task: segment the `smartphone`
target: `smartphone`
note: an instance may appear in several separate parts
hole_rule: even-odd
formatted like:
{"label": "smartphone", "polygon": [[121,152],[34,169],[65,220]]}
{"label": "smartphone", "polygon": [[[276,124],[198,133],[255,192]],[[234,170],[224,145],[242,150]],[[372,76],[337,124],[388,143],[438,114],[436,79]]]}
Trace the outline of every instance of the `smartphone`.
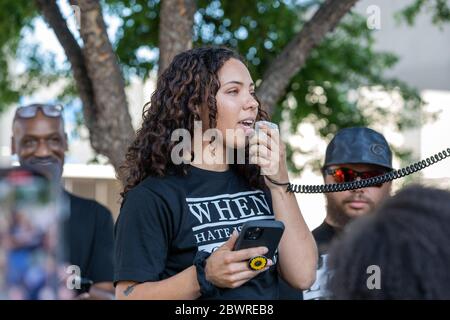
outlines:
{"label": "smartphone", "polygon": [[62,208],[59,198],[52,185],[44,176],[24,168],[9,168],[0,170],[0,300],[38,300],[69,299],[73,297],[73,290],[66,290],[65,282],[61,280],[64,275],[65,260],[63,254],[62,229],[60,225]]}
{"label": "smartphone", "polygon": [[265,256],[268,258],[273,259],[284,231],[284,225],[281,221],[271,220],[260,220],[256,221],[251,221],[244,224],[235,245],[234,250],[238,250],[250,248],[255,247],[264,246],[268,248],[268,252]]}

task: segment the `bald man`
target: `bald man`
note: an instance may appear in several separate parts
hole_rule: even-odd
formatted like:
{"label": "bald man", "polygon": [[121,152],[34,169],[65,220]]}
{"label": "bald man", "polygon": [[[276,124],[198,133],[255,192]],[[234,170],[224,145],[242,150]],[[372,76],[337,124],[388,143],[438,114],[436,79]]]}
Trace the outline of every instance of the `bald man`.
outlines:
{"label": "bald man", "polygon": [[[64,190],[70,202],[70,217],[68,221],[68,231],[67,240],[70,251],[69,262],[80,267],[82,279],[87,283],[94,283],[83,291],[78,292],[82,298],[101,299],[113,298],[113,220],[110,211],[95,201],[78,197]],[[17,108],[13,122],[13,134],[11,140],[12,154],[17,154],[21,165],[34,169],[45,175],[52,181],[60,184],[65,160],[65,153],[68,149],[67,136],[64,130],[64,122],[62,116],[63,107],[59,105],[41,104],[34,104]]]}

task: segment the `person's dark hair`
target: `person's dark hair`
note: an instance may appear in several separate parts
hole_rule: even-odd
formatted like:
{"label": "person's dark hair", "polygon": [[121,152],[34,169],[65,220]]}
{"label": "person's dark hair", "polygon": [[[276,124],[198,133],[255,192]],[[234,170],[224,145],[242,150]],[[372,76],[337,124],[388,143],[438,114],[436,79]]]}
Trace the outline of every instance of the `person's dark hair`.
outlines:
{"label": "person's dark hair", "polygon": [[[171,135],[174,130],[182,128],[187,129],[193,137],[194,129],[194,120],[200,120],[201,106],[206,106],[209,111],[209,128],[216,128],[217,108],[215,98],[220,86],[217,74],[226,61],[232,58],[245,62],[240,56],[230,49],[215,47],[202,47],[183,52],[177,55],[158,79],[156,89],[148,103],[144,106],[143,115],[143,123],[127,152],[124,164],[120,167],[119,176],[125,186],[122,196],[148,176],[160,177],[172,173],[187,175],[187,164],[174,165],[171,160],[171,151],[178,141],[171,141]],[[246,178],[252,188],[264,188],[264,180],[259,174],[259,168],[255,165],[243,164],[241,165],[229,165],[235,170]],[[267,113],[260,106],[256,121],[268,119]],[[248,160],[248,150],[246,150],[246,157]]]}
{"label": "person's dark hair", "polygon": [[[328,286],[334,299],[450,299],[450,192],[439,189],[415,186],[404,189],[380,207],[374,215],[360,218],[349,226],[342,238],[335,242],[330,249],[329,265],[332,275]],[[369,289],[367,284],[370,276],[374,275],[374,271],[368,271],[368,267],[373,265],[378,266],[380,273],[380,288]]]}

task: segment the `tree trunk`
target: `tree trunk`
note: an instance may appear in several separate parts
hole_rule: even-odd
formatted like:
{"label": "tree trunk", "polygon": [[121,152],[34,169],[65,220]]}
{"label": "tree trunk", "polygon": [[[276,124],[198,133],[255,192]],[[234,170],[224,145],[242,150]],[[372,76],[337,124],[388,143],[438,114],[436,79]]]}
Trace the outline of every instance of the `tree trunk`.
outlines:
{"label": "tree trunk", "polygon": [[94,117],[95,126],[89,132],[96,132],[96,139],[92,141],[92,145],[96,151],[108,157],[116,170],[123,161],[129,145],[134,135],[125,92],[125,83],[115,53],[109,40],[100,5],[98,0],[79,0],[70,2],[80,7],[80,33],[84,43],[83,53],[88,75],[91,80],[93,87],[96,110]]}
{"label": "tree trunk", "polygon": [[56,1],[36,0],[36,3],[44,18],[47,23],[54,32],[64,51],[71,65],[77,89],[82,101],[85,121],[88,128],[92,128],[94,116],[95,108],[94,94],[91,81],[87,74],[86,67],[83,54],[77,42],[67,26],[65,20],[60,11]]}
{"label": "tree trunk", "polygon": [[83,103],[83,111],[85,122],[90,134],[91,147],[98,153],[106,156],[117,171],[123,161],[129,144],[134,134],[125,93],[125,83],[115,54],[108,38],[99,2],[95,0],[71,0],[70,4],[80,7],[80,33],[84,43],[83,49],[81,49],[68,28],[55,1],[36,0],[47,22],[54,31],[72,65],[77,88]]}
{"label": "tree trunk", "polygon": [[196,9],[196,5],[195,0],[162,0],[160,14],[159,37],[159,54],[158,75],[160,75],[167,67],[175,56],[177,54],[181,52],[192,48],[194,16]]}
{"label": "tree trunk", "polygon": [[261,85],[258,89],[258,95],[264,108],[272,115],[275,105],[284,94],[291,80],[301,69],[304,65],[312,49],[320,43],[327,33],[333,30],[342,18],[358,0],[327,0],[321,6],[310,20],[306,23],[302,29],[290,42],[275,59],[265,73]]}
{"label": "tree trunk", "polygon": [[[84,119],[90,134],[90,142],[96,152],[106,156],[117,171],[124,158],[129,144],[134,134],[125,93],[125,85],[116,55],[108,38],[99,0],[70,0],[71,4],[80,7],[80,33],[85,46],[81,49],[67,26],[55,0],[35,0],[45,19],[55,33],[65,52],[72,66],[75,82],[83,104]],[[326,0],[313,17],[284,49],[273,62],[265,73],[258,94],[263,105],[271,114],[275,105],[283,95],[292,77],[300,71],[311,51],[338,23],[358,0]],[[159,45],[160,51],[159,74],[166,68],[176,54],[192,47],[194,15],[196,9],[195,0],[162,0],[160,16]]]}

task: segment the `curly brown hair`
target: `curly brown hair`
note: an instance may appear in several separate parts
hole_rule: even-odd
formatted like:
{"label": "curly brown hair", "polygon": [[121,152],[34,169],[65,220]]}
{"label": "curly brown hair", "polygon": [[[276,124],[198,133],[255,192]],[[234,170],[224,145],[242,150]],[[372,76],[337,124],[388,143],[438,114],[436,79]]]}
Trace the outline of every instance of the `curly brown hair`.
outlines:
{"label": "curly brown hair", "polygon": [[[136,133],[136,137],[129,148],[124,162],[119,171],[119,177],[124,186],[122,197],[135,186],[149,176],[161,177],[171,173],[187,175],[188,164],[175,165],[171,160],[171,153],[174,146],[180,142],[171,141],[172,132],[177,129],[187,129],[192,137],[194,130],[194,120],[200,120],[201,106],[207,106],[209,113],[209,128],[216,128],[217,113],[216,95],[220,87],[220,83],[217,73],[227,60],[234,58],[246,64],[242,57],[230,49],[221,47],[202,47],[186,51],[177,55],[158,79],[156,89],[152,95],[150,101],[144,105],[142,126]],[[248,148],[246,148],[246,159],[245,164],[233,164],[229,167],[245,178],[251,187],[262,189],[266,187],[258,166],[248,164]],[[268,120],[268,114],[259,106],[257,120]],[[260,106],[259,100],[255,97]]]}

